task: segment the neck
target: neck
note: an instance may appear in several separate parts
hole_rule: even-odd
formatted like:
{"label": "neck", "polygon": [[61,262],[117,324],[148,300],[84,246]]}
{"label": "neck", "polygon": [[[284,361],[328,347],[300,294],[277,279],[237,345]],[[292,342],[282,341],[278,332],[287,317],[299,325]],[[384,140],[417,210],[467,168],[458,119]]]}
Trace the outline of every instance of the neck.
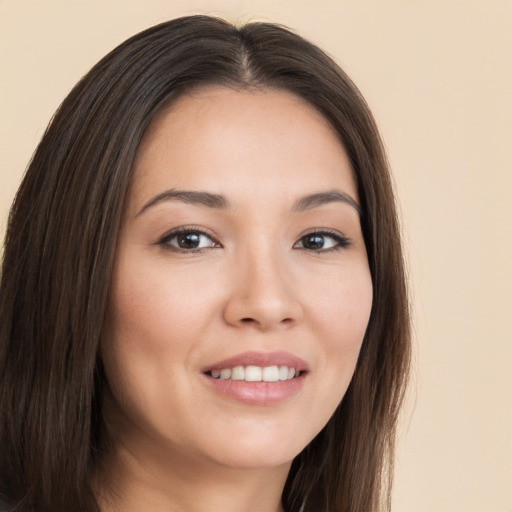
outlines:
{"label": "neck", "polygon": [[172,512],[238,512],[282,512],[281,497],[290,465],[259,469],[226,467],[209,460],[205,460],[171,450],[164,454],[160,447],[153,451],[147,446],[129,446],[122,444],[117,444],[94,479],[95,487],[101,512],[132,512],[146,510]]}

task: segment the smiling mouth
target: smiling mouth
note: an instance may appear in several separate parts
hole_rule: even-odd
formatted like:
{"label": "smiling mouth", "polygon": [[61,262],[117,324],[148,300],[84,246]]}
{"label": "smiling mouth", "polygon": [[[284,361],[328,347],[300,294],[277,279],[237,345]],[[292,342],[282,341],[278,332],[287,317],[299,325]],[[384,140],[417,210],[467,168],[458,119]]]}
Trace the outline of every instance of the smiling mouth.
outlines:
{"label": "smiling mouth", "polygon": [[202,373],[206,380],[213,390],[220,395],[245,405],[258,406],[270,406],[282,403],[286,404],[288,399],[299,394],[304,387],[306,378],[310,371],[308,363],[304,360],[286,351],[261,352],[257,351],[249,351],[212,364],[202,369]]}
{"label": "smiling mouth", "polygon": [[262,367],[260,366],[248,365],[246,366],[238,365],[231,368],[216,369],[205,372],[205,374],[214,379],[221,380],[241,381],[250,382],[274,382],[287,381],[301,377],[306,371],[283,365],[279,366],[275,365]]}

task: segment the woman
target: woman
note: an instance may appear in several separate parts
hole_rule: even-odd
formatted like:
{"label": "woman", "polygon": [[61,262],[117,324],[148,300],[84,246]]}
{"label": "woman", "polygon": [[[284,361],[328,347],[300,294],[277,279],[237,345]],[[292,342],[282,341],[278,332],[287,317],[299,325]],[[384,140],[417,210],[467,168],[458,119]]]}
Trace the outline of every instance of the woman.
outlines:
{"label": "woman", "polygon": [[257,23],[238,28],[216,18],[191,16],[164,23],[136,35],[108,54],[77,84],[56,113],[33,158],[13,205],[7,231],[0,292],[1,430],[0,492],[8,510],[172,510],[337,511],[388,510],[392,471],[394,432],[408,371],[409,349],[408,307],[397,220],[384,151],[371,114],[351,80],[318,48],[282,27]]}

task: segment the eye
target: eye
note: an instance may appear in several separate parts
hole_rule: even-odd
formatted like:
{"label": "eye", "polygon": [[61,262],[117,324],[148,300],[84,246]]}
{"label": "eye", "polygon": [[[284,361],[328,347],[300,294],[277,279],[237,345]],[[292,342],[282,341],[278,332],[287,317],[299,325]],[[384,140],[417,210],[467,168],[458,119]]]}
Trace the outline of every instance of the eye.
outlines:
{"label": "eye", "polygon": [[293,246],[295,248],[308,250],[318,252],[325,252],[337,250],[348,247],[351,243],[350,239],[339,233],[323,230],[321,231],[314,231],[302,236]]}
{"label": "eye", "polygon": [[185,227],[173,230],[156,243],[163,246],[167,249],[179,252],[199,252],[204,249],[219,247],[221,245],[209,235],[203,231],[195,228]]}

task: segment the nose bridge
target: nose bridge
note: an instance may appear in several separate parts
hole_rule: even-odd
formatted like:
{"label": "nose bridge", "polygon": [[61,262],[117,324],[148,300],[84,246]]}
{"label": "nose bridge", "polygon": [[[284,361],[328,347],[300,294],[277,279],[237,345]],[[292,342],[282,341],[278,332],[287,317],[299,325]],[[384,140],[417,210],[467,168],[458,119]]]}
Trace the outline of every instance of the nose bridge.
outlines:
{"label": "nose bridge", "polygon": [[232,324],[253,326],[261,330],[267,330],[280,326],[288,325],[299,319],[301,311],[291,280],[289,264],[286,260],[286,254],[275,240],[269,243],[269,235],[264,242],[255,242],[246,244],[237,251],[231,292],[226,306],[225,315],[227,321]]}

